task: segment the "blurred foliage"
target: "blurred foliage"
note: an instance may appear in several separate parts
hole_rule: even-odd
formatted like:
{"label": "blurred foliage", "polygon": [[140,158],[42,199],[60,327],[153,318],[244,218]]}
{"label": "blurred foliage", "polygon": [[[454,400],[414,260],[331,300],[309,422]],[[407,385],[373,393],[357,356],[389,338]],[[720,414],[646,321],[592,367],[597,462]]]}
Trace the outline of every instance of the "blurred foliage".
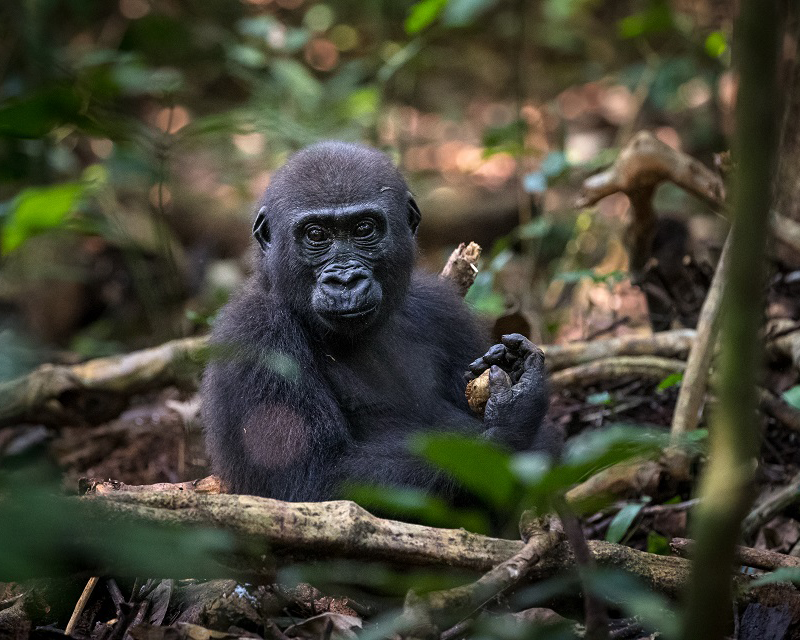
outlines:
{"label": "blurred foliage", "polygon": [[77,502],[60,494],[60,472],[41,461],[31,460],[28,455],[23,461],[6,458],[0,478],[0,558],[0,581],[19,581],[46,576],[66,577],[91,567],[124,575],[140,575],[217,577],[223,570],[214,558],[236,549],[232,537],[225,532],[210,530],[188,530],[183,527],[170,527],[112,517],[96,503]]}
{"label": "blurred foliage", "polygon": [[[119,255],[125,280],[125,309],[116,296],[66,322],[61,331],[37,329],[34,337],[83,349],[84,355],[133,342],[153,342],[201,328],[225,298],[211,293],[205,268],[211,260],[232,258],[247,239],[226,236],[244,228],[252,201],[290,151],[323,137],[363,140],[394,152],[422,194],[449,179],[437,164],[459,162],[461,188],[514,189],[515,180],[533,198],[569,182],[570,177],[610,162],[621,139],[611,139],[587,154],[575,147],[588,117],[622,135],[637,123],[648,121],[676,126],[687,145],[718,149],[722,134],[716,90],[729,62],[729,16],[708,22],[708,12],[682,13],[665,0],[600,3],[595,0],[405,0],[398,2],[248,0],[203,2],[192,0],[151,3],[144,0],[33,0],[0,8],[0,246],[10,263],[34,236],[74,237],[79,257],[88,238],[94,252],[100,245]],[[558,261],[568,244],[598,232],[579,227],[569,230],[570,220],[554,210],[527,222],[498,242],[495,257],[534,239],[542,266],[537,277],[570,279],[592,270],[596,251]],[[0,298],[18,311],[30,282],[55,283],[58,271],[77,253],[53,251],[53,270],[24,274],[0,264]],[[506,306],[493,276],[502,268],[496,260],[469,295],[477,310],[499,316]],[[598,89],[625,100],[625,115],[603,115],[605,106],[596,104]],[[422,167],[413,157],[438,145],[435,164]],[[455,142],[479,154],[472,160],[445,145]],[[241,221],[241,226],[213,224],[213,218]],[[433,124],[451,133],[431,133]]]}

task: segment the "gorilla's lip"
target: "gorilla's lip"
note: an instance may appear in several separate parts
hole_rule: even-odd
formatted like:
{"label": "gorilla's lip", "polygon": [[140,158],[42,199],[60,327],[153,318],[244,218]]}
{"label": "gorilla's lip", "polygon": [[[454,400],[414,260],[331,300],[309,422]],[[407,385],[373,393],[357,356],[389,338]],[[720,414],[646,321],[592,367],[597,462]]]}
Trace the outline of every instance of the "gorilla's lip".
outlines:
{"label": "gorilla's lip", "polygon": [[374,313],[378,309],[378,304],[376,303],[365,307],[344,311],[327,311],[323,314],[331,320],[347,320],[360,319],[368,316]]}

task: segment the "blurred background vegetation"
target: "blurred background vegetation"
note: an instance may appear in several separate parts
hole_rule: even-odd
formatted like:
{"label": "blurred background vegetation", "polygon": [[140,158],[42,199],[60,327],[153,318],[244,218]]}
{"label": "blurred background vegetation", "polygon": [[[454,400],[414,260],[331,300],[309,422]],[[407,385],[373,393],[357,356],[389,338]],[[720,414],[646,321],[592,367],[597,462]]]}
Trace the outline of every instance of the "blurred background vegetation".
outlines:
{"label": "blurred background vegetation", "polygon": [[[475,240],[485,247],[485,269],[468,299],[497,323],[496,331],[520,330],[544,341],[585,337],[624,316],[629,330],[648,329],[644,297],[630,285],[620,238],[628,203],[623,195],[611,197],[590,213],[571,205],[582,177],[610,161],[634,131],[647,126],[662,139],[710,164],[712,153],[726,149],[735,85],[729,66],[733,3],[716,0],[420,0],[202,0],[29,0],[0,7],[0,306],[0,379],[11,377],[41,361],[65,361],[123,351],[202,331],[248,269],[252,204],[291,151],[324,137],[364,141],[390,152],[407,175],[423,209],[421,262],[436,271],[457,242]],[[674,188],[659,191],[657,206],[685,217],[704,208]],[[716,243],[714,218],[702,215],[691,219],[691,233]]]}

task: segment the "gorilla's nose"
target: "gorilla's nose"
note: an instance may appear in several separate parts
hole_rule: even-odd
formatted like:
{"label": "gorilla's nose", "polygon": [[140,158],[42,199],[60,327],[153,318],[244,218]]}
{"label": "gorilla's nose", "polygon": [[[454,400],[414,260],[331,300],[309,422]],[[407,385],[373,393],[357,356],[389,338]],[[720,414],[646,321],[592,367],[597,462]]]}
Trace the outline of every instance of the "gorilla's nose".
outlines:
{"label": "gorilla's nose", "polygon": [[331,269],[322,274],[320,278],[320,284],[327,288],[346,289],[352,290],[361,288],[368,283],[369,274],[366,270],[359,268],[344,268],[342,269]]}

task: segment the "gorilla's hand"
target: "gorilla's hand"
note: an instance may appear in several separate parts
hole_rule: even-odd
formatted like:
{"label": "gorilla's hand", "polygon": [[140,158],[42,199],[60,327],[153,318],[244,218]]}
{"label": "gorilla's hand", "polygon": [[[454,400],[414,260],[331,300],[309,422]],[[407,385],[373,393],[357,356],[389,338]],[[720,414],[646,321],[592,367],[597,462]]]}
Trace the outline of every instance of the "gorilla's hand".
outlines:
{"label": "gorilla's hand", "polygon": [[485,435],[505,443],[515,449],[528,449],[534,441],[548,406],[548,388],[543,352],[520,333],[502,336],[501,344],[493,345],[485,355],[469,365],[468,379],[475,378],[489,368],[489,385],[490,395],[484,415]]}

